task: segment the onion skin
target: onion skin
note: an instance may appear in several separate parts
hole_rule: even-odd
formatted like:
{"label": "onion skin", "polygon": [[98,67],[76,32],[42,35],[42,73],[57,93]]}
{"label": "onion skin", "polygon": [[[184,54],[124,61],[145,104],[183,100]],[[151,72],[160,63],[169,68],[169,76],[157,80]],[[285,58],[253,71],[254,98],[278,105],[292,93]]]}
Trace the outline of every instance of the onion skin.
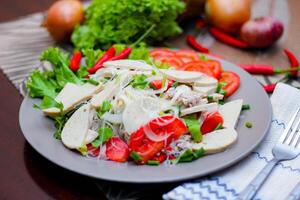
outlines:
{"label": "onion skin", "polygon": [[212,25],[228,33],[232,33],[234,34],[239,32],[243,24],[250,19],[251,15],[251,0],[207,0],[205,7],[206,15]]}
{"label": "onion skin", "polygon": [[50,34],[55,40],[59,42],[69,40],[70,36],[76,25],[80,24],[83,21],[84,17],[84,9],[82,3],[78,0],[61,0],[56,2],[49,8],[47,17],[45,20],[43,25],[47,28]]}
{"label": "onion skin", "polygon": [[257,48],[265,48],[270,46],[276,42],[282,35],[284,30],[284,27],[282,23],[278,20],[272,17],[262,17],[251,20],[247,22],[242,26],[240,35],[242,40],[246,42],[251,46]]}

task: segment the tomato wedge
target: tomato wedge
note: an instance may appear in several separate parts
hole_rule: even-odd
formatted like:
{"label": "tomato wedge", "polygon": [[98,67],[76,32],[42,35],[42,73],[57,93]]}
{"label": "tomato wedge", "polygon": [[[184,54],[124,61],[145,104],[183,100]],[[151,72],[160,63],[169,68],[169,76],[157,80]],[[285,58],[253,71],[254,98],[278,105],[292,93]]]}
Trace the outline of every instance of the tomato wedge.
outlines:
{"label": "tomato wedge", "polygon": [[[143,164],[155,157],[157,153],[158,153],[167,145],[173,141],[178,139],[182,135],[188,132],[187,128],[181,120],[170,115],[166,115],[159,118],[152,120],[147,124],[142,127],[131,135],[129,142],[129,146],[130,150],[135,152],[139,155],[141,159],[139,163]],[[154,141],[149,138],[145,132],[145,127],[148,126],[154,134],[158,137],[163,137],[168,135],[164,140],[160,141]]]}
{"label": "tomato wedge", "polygon": [[178,50],[180,51],[176,51],[175,54],[177,57],[181,58],[181,60],[185,63],[193,61],[199,61],[200,59],[199,55],[195,52],[191,50]]}
{"label": "tomato wedge", "polygon": [[221,76],[221,80],[220,78],[219,82],[223,82],[227,84],[221,88],[225,91],[226,91],[225,97],[229,97],[230,96],[239,88],[240,84],[240,78],[236,73],[228,71],[224,71],[226,72],[222,72]]}
{"label": "tomato wedge", "polygon": [[223,119],[223,118],[219,112],[214,112],[207,114],[207,116],[205,118],[201,127],[201,130],[202,134],[206,134],[215,130],[218,126],[219,125],[223,125],[224,120]]}
{"label": "tomato wedge", "polygon": [[208,60],[202,61],[204,60],[200,60],[198,61],[193,61],[185,64],[180,68],[179,68],[180,70],[191,71],[196,71],[201,72],[209,76],[213,77],[217,79],[220,79],[221,77],[222,70],[220,62],[219,62],[215,60]]}
{"label": "tomato wedge", "polygon": [[106,144],[106,157],[109,161],[110,160],[118,162],[125,162],[128,160],[129,156],[129,150],[128,146],[121,138],[117,137],[112,137]]}
{"label": "tomato wedge", "polygon": [[[162,88],[162,80],[155,80],[151,82],[151,86],[155,89],[157,90]],[[167,81],[168,87],[166,88],[170,88],[171,86],[174,82],[173,80],[169,80],[169,78]]]}

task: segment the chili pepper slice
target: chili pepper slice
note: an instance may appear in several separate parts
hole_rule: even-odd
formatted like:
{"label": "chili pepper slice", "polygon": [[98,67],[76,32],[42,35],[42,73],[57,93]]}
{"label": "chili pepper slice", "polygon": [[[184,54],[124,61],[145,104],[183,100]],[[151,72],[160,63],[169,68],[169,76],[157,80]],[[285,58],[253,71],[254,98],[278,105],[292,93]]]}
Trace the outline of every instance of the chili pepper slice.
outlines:
{"label": "chili pepper slice", "polygon": [[132,50],[132,48],[128,47],[126,48],[119,53],[119,54],[115,56],[110,59],[111,61],[123,59],[129,58],[128,57],[130,54]]}
{"label": "chili pepper slice", "polygon": [[276,82],[275,84],[271,84],[265,85],[263,86],[264,90],[268,93],[273,93],[274,90],[276,86]]}
{"label": "chili pepper slice", "polygon": [[75,51],[70,61],[70,63],[69,67],[72,71],[76,72],[80,67],[80,62],[82,58],[82,53],[79,51]]}
{"label": "chili pepper slice", "polygon": [[[290,62],[291,66],[291,68],[298,68],[299,66],[299,61],[296,57],[290,50],[286,49],[284,49],[284,52],[288,58]],[[298,73],[298,70],[290,72],[290,75],[293,77],[297,77]]]}
{"label": "chili pepper slice", "polygon": [[201,29],[205,27],[206,25],[206,21],[205,21],[202,19],[198,19],[197,21],[196,19],[195,26],[197,29]]}
{"label": "chili pepper slice", "polygon": [[104,62],[108,61],[110,59],[114,56],[116,51],[114,47],[110,47],[112,48],[109,48],[107,52],[101,57],[99,59],[96,63],[92,68],[88,69],[88,72],[91,74],[93,74],[98,70],[103,67],[104,66],[102,66]]}
{"label": "chili pepper slice", "polygon": [[209,28],[209,30],[212,36],[213,36],[218,40],[222,42],[231,46],[240,48],[245,49],[250,48],[250,47],[247,43],[243,41],[233,37],[222,31],[221,30],[214,27]]}
{"label": "chili pepper slice", "polygon": [[197,42],[197,41],[192,35],[188,35],[186,38],[186,41],[188,44],[189,45],[196,50],[203,53],[209,53],[209,50],[201,45],[201,44]]}

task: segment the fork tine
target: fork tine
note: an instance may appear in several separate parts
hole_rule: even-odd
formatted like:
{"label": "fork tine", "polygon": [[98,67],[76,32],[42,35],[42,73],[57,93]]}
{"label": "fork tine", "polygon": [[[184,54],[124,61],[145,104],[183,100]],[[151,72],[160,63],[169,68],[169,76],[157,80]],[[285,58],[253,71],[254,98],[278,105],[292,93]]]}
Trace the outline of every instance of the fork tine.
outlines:
{"label": "fork tine", "polygon": [[282,143],[283,143],[287,136],[297,116],[299,112],[300,108],[299,107],[289,122],[281,136],[280,135],[279,142]]}
{"label": "fork tine", "polygon": [[[291,146],[296,147],[297,144],[300,137],[300,131],[298,130],[296,135],[293,140]],[[298,145],[299,147],[299,144]]]}
{"label": "fork tine", "polygon": [[295,125],[296,126],[293,126],[292,130],[288,137],[284,143],[288,145],[290,144],[292,140],[296,140],[295,139],[294,137],[297,132],[298,134],[298,127],[300,123],[300,118],[299,118]]}

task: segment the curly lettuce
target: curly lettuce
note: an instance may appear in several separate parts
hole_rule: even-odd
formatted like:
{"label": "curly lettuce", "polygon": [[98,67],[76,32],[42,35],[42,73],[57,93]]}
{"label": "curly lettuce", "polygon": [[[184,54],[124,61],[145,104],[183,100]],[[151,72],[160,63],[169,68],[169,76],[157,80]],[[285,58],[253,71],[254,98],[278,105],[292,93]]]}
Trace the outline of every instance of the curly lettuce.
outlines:
{"label": "curly lettuce", "polygon": [[144,40],[148,44],[152,44],[156,42],[162,41],[167,38],[175,36],[182,32],[176,21],[177,16],[185,10],[185,3],[179,0],[142,0],[138,1],[134,0],[94,0],[91,4],[85,11],[85,17],[86,19],[83,25],[77,27],[73,33],[71,39],[76,48],[82,49],[89,48],[102,48],[106,49],[116,43],[132,44],[154,25],[156,26]]}

